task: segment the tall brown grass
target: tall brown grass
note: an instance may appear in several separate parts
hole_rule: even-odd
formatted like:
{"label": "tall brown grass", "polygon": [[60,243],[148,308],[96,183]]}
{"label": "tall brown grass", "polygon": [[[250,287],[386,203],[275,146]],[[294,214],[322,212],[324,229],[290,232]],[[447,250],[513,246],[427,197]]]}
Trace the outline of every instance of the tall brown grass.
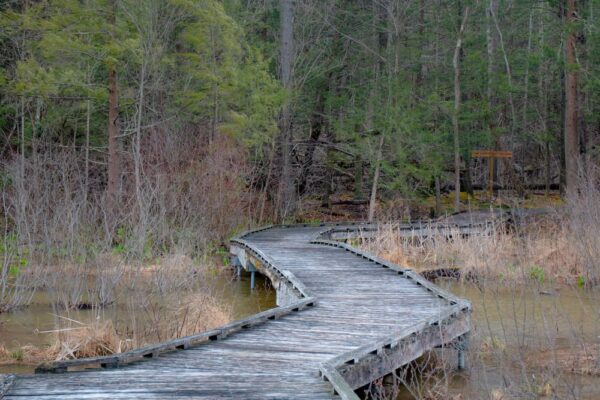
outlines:
{"label": "tall brown grass", "polygon": [[35,364],[46,361],[99,356],[116,353],[212,329],[230,322],[233,318],[231,306],[223,302],[218,291],[212,283],[215,279],[213,271],[184,256],[169,256],[150,266],[125,266],[118,273],[120,278],[114,287],[115,303],[109,306],[95,307],[92,302],[91,309],[84,314],[71,312],[68,308],[56,308],[54,318],[54,328],[40,333],[52,335],[54,339],[50,346],[23,346],[9,351],[0,344],[0,363],[14,363]]}
{"label": "tall brown grass", "polygon": [[3,238],[0,251],[3,257],[0,267],[0,313],[29,303],[32,290],[42,287],[52,291],[57,305],[64,307],[76,305],[84,299],[97,305],[109,304],[115,300],[113,292],[124,266],[170,254],[185,254],[198,258],[214,250],[230,233],[247,225],[251,217],[255,197],[247,186],[250,171],[243,148],[228,136],[219,135],[209,146],[199,137],[183,132],[167,132],[152,130],[145,137],[140,150],[139,177],[133,175],[135,159],[132,154],[123,153],[118,207],[111,207],[105,196],[104,167],[92,158],[87,176],[83,151],[37,140],[37,152],[7,161],[0,169],[4,178],[0,191]]}
{"label": "tall brown grass", "polygon": [[364,240],[361,245],[367,250],[399,264],[408,266],[418,271],[437,269],[460,269],[463,276],[490,279],[507,283],[514,282],[524,283],[531,280],[548,281],[593,286],[600,283],[600,237],[599,233],[600,221],[600,172],[596,171],[581,177],[578,189],[568,196],[564,206],[551,211],[531,223],[507,226],[500,219],[474,235],[461,235],[457,229],[449,228],[439,231],[432,225],[431,234],[424,238],[415,238],[408,240],[402,236],[394,223],[383,225],[375,240]]}
{"label": "tall brown grass", "polygon": [[520,225],[493,224],[477,235],[462,236],[452,229],[422,239],[402,237],[394,226],[383,227],[374,240],[362,240],[361,245],[368,251],[421,272],[439,269],[458,269],[464,282],[450,285],[458,295],[471,298],[474,307],[473,324],[469,354],[471,368],[465,377],[451,372],[455,365],[451,356],[450,366],[442,366],[431,374],[419,363],[420,378],[414,379],[404,371],[397,371],[387,382],[370,391],[369,398],[396,399],[399,385],[404,385],[403,393],[409,393],[416,399],[476,399],[503,400],[527,398],[536,399],[596,399],[600,394],[600,350],[597,345],[600,334],[600,234],[600,187],[599,174],[589,174],[581,180],[579,189],[568,197],[564,206],[550,212],[543,217]]}
{"label": "tall brown grass", "polygon": [[589,284],[600,284],[600,241],[599,229],[600,225],[600,167],[591,164],[585,173],[580,174],[577,190],[571,191],[567,199],[565,223],[568,233],[567,240],[571,249],[575,254],[577,266],[584,269],[585,276]]}
{"label": "tall brown grass", "polygon": [[[206,268],[214,251],[231,232],[246,225],[250,218],[254,196],[247,186],[249,168],[243,148],[228,136],[220,135],[208,146],[199,135],[191,135],[187,132],[166,132],[153,128],[145,135],[137,160],[132,153],[123,152],[117,207],[112,208],[105,197],[105,168],[93,154],[87,166],[84,151],[36,139],[36,152],[6,161],[0,168],[4,178],[0,190],[3,240],[0,244],[0,313],[28,306],[37,291],[45,292],[55,315],[55,344],[45,349],[26,346],[17,351],[24,360],[84,357],[120,351],[194,333],[231,321],[231,310],[217,299],[219,295],[209,284],[211,275]],[[76,321],[70,318],[73,310],[90,309],[90,321]],[[115,314],[120,321],[110,322],[111,311],[103,312],[108,306],[113,310],[126,309]],[[6,358],[14,360],[10,353]]]}
{"label": "tall brown grass", "polygon": [[590,273],[581,259],[582,254],[573,244],[573,223],[560,210],[528,226],[521,226],[508,230],[500,223],[490,225],[476,234],[467,236],[461,235],[458,229],[448,228],[441,231],[431,228],[432,235],[425,238],[405,239],[394,224],[386,224],[379,232],[375,240],[363,240],[362,247],[369,251],[398,264],[407,266],[419,272],[440,269],[457,269],[463,277],[474,279],[490,279],[506,283],[516,282],[523,283],[533,279],[572,283],[580,282]]}

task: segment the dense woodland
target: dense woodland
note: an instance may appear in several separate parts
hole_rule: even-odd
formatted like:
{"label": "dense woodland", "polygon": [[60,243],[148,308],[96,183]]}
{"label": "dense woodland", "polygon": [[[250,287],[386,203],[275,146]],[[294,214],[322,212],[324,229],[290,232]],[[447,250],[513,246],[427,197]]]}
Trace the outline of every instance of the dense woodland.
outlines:
{"label": "dense woodland", "polygon": [[149,248],[204,247],[251,222],[294,220],[310,203],[325,209],[335,202],[366,205],[364,218],[374,218],[377,203],[400,199],[407,201],[436,196],[438,214],[442,195],[455,193],[454,209],[461,208],[459,193],[486,185],[485,161],[470,156],[474,149],[511,150],[514,157],[498,164],[496,181],[523,196],[529,191],[573,188],[578,174],[599,161],[600,105],[600,2],[596,0],[344,0],[4,0],[0,5],[0,120],[4,231],[29,245],[45,242],[46,248],[77,256],[82,239],[134,249],[140,255]]}
{"label": "dense woodland", "polygon": [[[600,398],[600,306],[600,28],[600,0],[0,0],[0,361],[0,398],[3,388],[3,367],[112,354],[219,327],[234,319],[276,306],[278,281],[258,277],[256,290],[248,289],[255,275],[234,272],[227,250],[226,240],[248,228],[273,223],[358,220],[383,221],[374,237],[352,240],[352,245],[435,280],[456,295],[473,301],[470,373],[452,378],[447,360],[436,356],[397,371],[394,380],[418,399]],[[331,283],[313,275],[305,285],[332,290],[343,282],[368,280],[368,285],[349,286],[344,296],[357,306],[357,319],[345,305],[344,318],[367,327],[358,317],[370,313],[370,292],[390,310],[400,296],[371,275],[361,275],[367,266],[340,258],[339,262],[317,268]],[[316,251],[302,260],[295,257],[309,247],[281,239],[276,257],[284,275],[335,254]],[[477,150],[513,152],[511,158],[498,159],[488,176],[489,160],[472,155]],[[415,237],[398,228],[408,219],[426,221],[428,216],[441,218],[424,223]],[[294,325],[306,344],[326,329],[328,317],[317,330]],[[329,331],[343,340],[359,335],[343,323]],[[506,205],[520,210],[505,220],[487,220]],[[415,324],[427,315],[417,307],[407,318]],[[455,224],[472,224],[479,213],[481,223],[462,232]],[[444,218],[448,213],[484,209],[488,211]],[[483,190],[492,180],[497,184],[495,198]],[[371,387],[367,398],[396,398],[396,393],[376,397]],[[261,349],[240,346],[240,352],[258,354]],[[406,291],[406,302],[422,299]],[[337,301],[327,293],[327,308]],[[365,341],[376,336],[370,328]]]}

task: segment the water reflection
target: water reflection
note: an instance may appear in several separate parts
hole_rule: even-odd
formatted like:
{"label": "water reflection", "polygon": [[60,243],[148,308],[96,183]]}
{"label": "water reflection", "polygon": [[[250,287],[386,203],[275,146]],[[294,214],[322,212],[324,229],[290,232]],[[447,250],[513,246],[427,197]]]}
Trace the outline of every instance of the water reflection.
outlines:
{"label": "water reflection", "polygon": [[[543,287],[534,284],[509,287],[495,283],[482,286],[458,283],[454,281],[436,282],[458,296],[471,300],[473,306],[471,339],[469,355],[470,368],[463,373],[452,374],[448,383],[450,398],[507,400],[516,398],[573,399],[595,400],[600,399],[600,316],[600,290],[589,291],[565,286]],[[409,389],[401,388],[397,400],[407,400],[415,398]],[[574,370],[593,373],[573,373]],[[450,358],[449,363],[456,362]]]}
{"label": "water reflection", "polygon": [[[85,323],[95,320],[111,320],[119,332],[127,332],[131,329],[132,319],[127,299],[120,301],[115,305],[97,309],[73,310],[55,309],[51,304],[48,293],[42,291],[36,294],[32,305],[10,313],[0,314],[0,343],[9,351],[14,351],[20,347],[30,345],[38,347],[50,346],[56,340],[53,331],[67,318]],[[236,279],[227,274],[219,274],[209,278],[210,282],[203,283],[210,286],[212,293],[224,303],[231,311],[233,319],[239,319],[276,306],[275,301],[276,295],[268,279],[257,273],[256,286],[254,290],[250,290],[250,274],[242,273],[240,279]],[[0,366],[0,373],[32,373],[34,366],[28,365],[6,364]],[[137,324],[145,312],[139,312]]]}

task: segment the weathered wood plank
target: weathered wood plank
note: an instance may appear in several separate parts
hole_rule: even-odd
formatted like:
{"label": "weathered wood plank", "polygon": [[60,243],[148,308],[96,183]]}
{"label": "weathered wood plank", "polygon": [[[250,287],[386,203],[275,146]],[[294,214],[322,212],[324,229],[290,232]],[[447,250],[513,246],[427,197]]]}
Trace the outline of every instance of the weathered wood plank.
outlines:
{"label": "weathered wood plank", "polygon": [[0,399],[2,399],[3,398],[5,394],[7,394],[9,390],[12,386],[14,382],[15,376],[13,375],[0,374]]}
{"label": "weathered wood plank", "polygon": [[245,233],[232,240],[232,251],[244,266],[255,268],[290,293],[293,304],[265,311],[207,332],[146,347],[125,353],[91,359],[60,361],[39,368],[39,372],[64,372],[69,369],[103,365],[107,368],[64,374],[39,375],[17,378],[6,398],[26,397],[43,399],[60,398],[212,398],[278,399],[287,398],[328,398],[357,399],[354,389],[367,380],[376,378],[412,360],[416,354],[452,340],[468,330],[469,303],[439,288],[408,269],[397,266],[346,245],[329,240],[333,231],[351,232],[375,228],[366,224],[319,225],[267,227]]}

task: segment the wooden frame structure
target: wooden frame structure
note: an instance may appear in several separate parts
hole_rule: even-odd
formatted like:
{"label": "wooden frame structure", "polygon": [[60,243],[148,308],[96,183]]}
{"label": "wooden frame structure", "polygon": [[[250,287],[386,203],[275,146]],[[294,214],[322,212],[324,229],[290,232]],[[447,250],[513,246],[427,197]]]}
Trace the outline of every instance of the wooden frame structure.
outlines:
{"label": "wooden frame structure", "polygon": [[474,150],[471,155],[474,158],[484,158],[488,159],[489,173],[488,183],[488,187],[490,198],[494,197],[493,196],[494,175],[495,163],[495,158],[512,158],[513,156],[512,151],[506,151],[484,150]]}
{"label": "wooden frame structure", "polygon": [[[265,348],[267,360],[274,357],[273,340],[253,332],[269,332],[270,320],[277,326],[277,337],[285,337],[285,343],[292,343],[298,337],[310,359],[322,359],[315,372],[323,379],[319,382],[310,370],[303,373],[305,380],[301,384],[308,396],[314,388],[314,396],[323,398],[323,380],[330,384],[330,396],[357,400],[356,389],[407,364],[424,353],[435,348],[460,343],[470,330],[470,303],[438,287],[411,270],[393,264],[330,238],[337,232],[344,231],[346,236],[353,232],[359,237],[364,229],[373,229],[372,225],[354,224],[337,226],[292,225],[267,227],[245,233],[231,240],[231,251],[240,267],[261,272],[269,278],[277,290],[278,307],[254,315],[210,331],[110,356],[53,362],[38,366],[36,373],[61,373],[88,367],[136,369],[139,361],[144,359],[155,360],[156,368],[177,361],[176,355],[169,355],[163,362],[161,355],[178,350],[190,350],[197,352],[203,348],[211,349],[210,343],[224,343],[226,350],[230,341],[259,340],[251,348]],[[345,265],[371,275],[375,281],[390,282],[391,278],[397,287],[406,288],[406,294],[396,293],[395,298],[410,309],[410,302],[402,301],[402,297],[428,299],[426,304],[415,304],[415,314],[405,321],[403,315],[397,315],[398,321],[379,320],[378,325],[399,327],[380,329],[382,334],[367,328],[372,321],[359,319],[362,315],[377,318],[367,311],[355,315],[348,305],[339,304],[339,311],[330,308],[336,303],[350,297],[343,291],[371,287],[366,276],[355,286],[339,286],[337,294],[319,289],[327,281],[315,286],[311,278],[320,278],[299,269],[305,277],[311,277],[309,286],[284,265],[311,265],[315,272],[324,271],[323,280],[332,273],[319,262],[332,256],[344,260],[335,264],[340,271],[346,271]],[[31,395],[30,388],[39,387],[35,376],[24,381],[20,377],[14,380],[7,396]],[[380,298],[365,299],[365,304],[372,304],[383,319],[394,314],[393,310],[388,307],[381,308],[382,303]],[[62,387],[71,374],[62,375],[61,380],[43,379],[43,388]],[[279,251],[276,260],[270,253],[270,238],[275,238],[274,247],[281,243],[290,248]],[[300,361],[294,354],[297,344],[288,350],[282,350],[277,357],[289,357]],[[303,326],[316,341],[308,341],[304,329],[287,331],[287,326]],[[332,323],[331,333],[327,333],[321,328],[311,328],[312,322],[323,328],[326,320]],[[463,347],[457,346],[459,353],[459,366],[464,367]],[[362,327],[354,333],[338,334],[352,327]],[[373,339],[361,338],[359,332],[368,332]],[[306,254],[306,260],[296,260],[295,254]],[[350,338],[352,343],[363,343],[355,347],[348,348]],[[280,383],[282,388],[291,385],[283,379]],[[281,263],[282,257],[289,259],[292,264]],[[331,348],[347,350],[331,354]],[[345,282],[353,282],[347,271]],[[328,317],[319,322],[324,311]],[[223,390],[232,394],[222,387],[209,390]],[[93,374],[93,370],[77,374]],[[177,390],[177,382],[173,382],[173,390]],[[215,370],[216,377],[223,371]],[[277,393],[284,389],[272,388]],[[275,369],[274,377],[281,373]]]}

